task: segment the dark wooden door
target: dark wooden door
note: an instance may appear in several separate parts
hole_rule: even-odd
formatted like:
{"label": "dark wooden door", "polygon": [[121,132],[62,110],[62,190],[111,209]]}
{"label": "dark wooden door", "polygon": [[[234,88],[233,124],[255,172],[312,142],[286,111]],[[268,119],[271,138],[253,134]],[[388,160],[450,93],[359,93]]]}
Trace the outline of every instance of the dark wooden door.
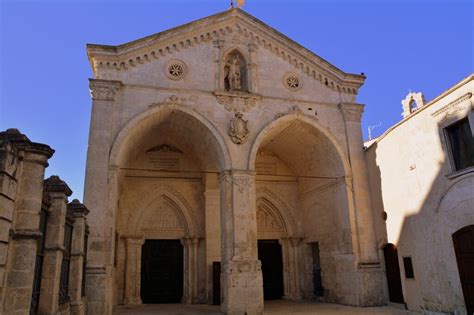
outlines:
{"label": "dark wooden door", "polygon": [[183,295],[183,247],[179,240],[146,240],[142,250],[141,277],[141,296],[143,303],[180,303]]}
{"label": "dark wooden door", "polygon": [[213,274],[213,305],[220,305],[221,303],[221,287],[220,283],[221,269],[221,262],[213,262],[212,268]]}
{"label": "dark wooden door", "polygon": [[396,303],[404,303],[403,295],[402,291],[401,278],[398,257],[398,253],[396,247],[392,244],[388,244],[383,248],[385,264],[387,280],[389,295],[389,301]]}
{"label": "dark wooden door", "polygon": [[468,314],[474,314],[474,224],[463,228],[453,234],[453,240],[459,272],[466,307]]}
{"label": "dark wooden door", "polygon": [[262,266],[264,299],[269,300],[282,298],[283,294],[283,266],[281,245],[279,244],[278,240],[258,240],[258,257],[261,262]]}

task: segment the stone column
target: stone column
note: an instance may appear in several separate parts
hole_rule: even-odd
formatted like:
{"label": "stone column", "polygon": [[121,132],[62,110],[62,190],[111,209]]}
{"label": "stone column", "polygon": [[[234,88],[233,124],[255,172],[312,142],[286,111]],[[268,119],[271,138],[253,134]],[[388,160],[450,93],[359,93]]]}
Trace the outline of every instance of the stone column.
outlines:
{"label": "stone column", "polygon": [[340,103],[339,106],[344,118],[346,127],[346,137],[352,172],[353,186],[353,198],[355,211],[358,240],[358,258],[359,280],[359,304],[364,306],[375,305],[380,305],[384,303],[383,298],[383,286],[380,262],[378,255],[375,228],[372,214],[369,184],[367,167],[363,149],[363,144],[361,128],[361,117],[363,112],[364,106],[359,104],[347,103]]}
{"label": "stone column", "polygon": [[127,237],[126,240],[126,268],[125,281],[124,304],[134,305],[141,304],[142,302],[140,294],[141,272],[141,260],[142,246],[145,240],[143,237]]}
{"label": "stone column", "polygon": [[55,314],[58,310],[61,267],[63,258],[64,244],[64,236],[67,208],[67,198],[73,193],[65,182],[61,180],[58,176],[52,176],[45,181],[44,186],[46,192],[50,198],[50,204],[46,230],[45,247],[45,251],[41,284],[41,291],[39,303],[39,313],[44,314]]}
{"label": "stone column", "polygon": [[[0,211],[6,211],[5,216],[2,220],[7,222],[6,226],[10,225],[8,248],[8,253],[0,258],[7,261],[4,270],[5,274],[1,284],[4,297],[3,305],[0,309],[5,314],[29,314],[30,308],[35,267],[37,244],[37,240],[41,235],[39,228],[39,223],[42,200],[44,172],[49,158],[53,155],[54,151],[47,145],[32,142],[24,135],[15,129],[10,129],[5,132],[0,133],[0,142],[4,147],[7,143],[17,150],[19,159],[17,160],[19,164],[13,175],[17,183],[15,199],[7,203],[13,211],[12,222],[8,222],[9,213],[8,208]],[[16,163],[15,159],[9,161]]]}
{"label": "stone column", "polygon": [[219,91],[220,90],[224,90],[225,88],[224,83],[224,79],[222,75],[224,66],[223,65],[223,61],[222,50],[225,41],[221,39],[218,39],[213,41],[214,47],[214,56],[216,68],[217,69],[215,73],[215,89]]}
{"label": "stone column", "polygon": [[263,282],[261,270],[261,264],[258,259],[257,248],[256,196],[255,189],[255,172],[231,170],[222,172],[220,177],[221,187],[221,200],[222,260],[221,284],[223,296],[222,310],[227,314],[251,315],[263,313]]}
{"label": "stone column", "polygon": [[85,246],[86,231],[87,227],[86,217],[90,211],[85,206],[76,199],[75,199],[70,203],[68,205],[68,210],[74,219],[73,228],[73,232],[71,254],[71,265],[69,280],[69,290],[71,310],[71,314],[76,315],[81,315],[85,314],[85,308],[82,299],[83,292],[82,291],[82,286],[84,271],[83,269],[86,249]]}
{"label": "stone column", "polygon": [[184,286],[183,303],[190,304],[198,302],[197,289],[197,251],[199,239],[195,237],[186,237],[180,240],[184,247]]}
{"label": "stone column", "polygon": [[206,285],[207,303],[212,305],[213,299],[213,271],[212,266],[214,261],[221,261],[221,238],[220,231],[221,233],[220,224],[220,196],[218,179],[215,174],[207,174],[205,177],[205,190],[204,194],[205,204],[205,236],[206,258]]}
{"label": "stone column", "polygon": [[90,84],[91,95],[93,99],[85,180],[84,203],[91,212],[89,216],[90,233],[88,255],[87,280],[88,312],[95,314],[112,314],[113,280],[112,274],[113,264],[113,251],[115,227],[114,212],[109,210],[115,207],[117,200],[110,200],[116,196],[109,196],[110,187],[114,183],[110,183],[109,172],[109,156],[111,144],[113,140],[114,114],[114,103],[118,92],[122,86],[121,81],[115,81],[91,79]]}
{"label": "stone column", "polygon": [[284,274],[286,279],[284,279],[284,298],[291,300],[297,300],[301,299],[299,280],[299,271],[298,248],[299,243],[301,240],[301,238],[291,237],[281,238],[280,243],[282,246],[283,259],[284,267]]}
{"label": "stone column", "polygon": [[255,43],[250,43],[248,46],[250,59],[248,65],[249,81],[250,92],[254,93],[258,93],[258,82],[257,55],[258,45],[254,44]]}

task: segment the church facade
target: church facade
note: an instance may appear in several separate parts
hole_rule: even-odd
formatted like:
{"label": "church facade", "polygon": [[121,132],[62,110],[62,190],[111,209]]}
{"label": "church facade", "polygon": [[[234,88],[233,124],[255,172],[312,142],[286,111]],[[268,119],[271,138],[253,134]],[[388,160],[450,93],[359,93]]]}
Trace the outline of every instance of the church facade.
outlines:
{"label": "church facade", "polygon": [[386,292],[380,253],[377,243],[360,122],[364,106],[357,103],[356,96],[365,79],[364,75],[346,73],[240,9],[230,10],[160,33],[118,46],[88,45],[87,49],[94,76],[89,82],[93,101],[86,174],[84,203],[90,210],[88,217],[90,229],[87,263],[86,291],[88,314],[111,314],[114,305],[173,302],[192,303],[220,303],[227,314],[262,314],[265,299],[312,299],[359,306],[381,305],[385,303]]}

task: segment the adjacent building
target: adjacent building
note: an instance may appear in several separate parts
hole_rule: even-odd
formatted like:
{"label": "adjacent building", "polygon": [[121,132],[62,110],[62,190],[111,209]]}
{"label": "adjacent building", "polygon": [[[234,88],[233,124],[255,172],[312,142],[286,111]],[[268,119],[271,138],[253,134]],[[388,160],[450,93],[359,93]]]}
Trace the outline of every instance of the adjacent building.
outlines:
{"label": "adjacent building", "polygon": [[367,144],[366,154],[377,233],[378,248],[384,253],[389,301],[406,304],[409,310],[421,311],[425,314],[467,314],[474,314],[474,113],[473,109],[474,75],[471,75],[427,103],[421,93],[409,93],[403,101],[403,119],[375,140]]}

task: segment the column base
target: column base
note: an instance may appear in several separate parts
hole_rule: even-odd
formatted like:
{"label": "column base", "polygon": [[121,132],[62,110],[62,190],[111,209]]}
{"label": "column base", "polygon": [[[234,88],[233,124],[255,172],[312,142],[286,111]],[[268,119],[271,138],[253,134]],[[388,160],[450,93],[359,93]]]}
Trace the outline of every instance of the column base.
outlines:
{"label": "column base", "polygon": [[358,305],[366,307],[367,306],[377,306],[386,305],[384,290],[383,271],[381,267],[380,262],[362,262],[358,264],[357,272],[358,270]]}
{"label": "column base", "polygon": [[86,297],[88,297],[87,304],[87,310],[88,314],[100,314],[107,315],[112,314],[112,282],[111,273],[108,267],[102,266],[94,267],[87,267]]}
{"label": "column base", "polygon": [[254,261],[231,261],[225,264],[221,276],[221,280],[224,298],[222,306],[222,311],[229,315],[259,315],[263,314],[263,281],[260,261],[256,260]]}

